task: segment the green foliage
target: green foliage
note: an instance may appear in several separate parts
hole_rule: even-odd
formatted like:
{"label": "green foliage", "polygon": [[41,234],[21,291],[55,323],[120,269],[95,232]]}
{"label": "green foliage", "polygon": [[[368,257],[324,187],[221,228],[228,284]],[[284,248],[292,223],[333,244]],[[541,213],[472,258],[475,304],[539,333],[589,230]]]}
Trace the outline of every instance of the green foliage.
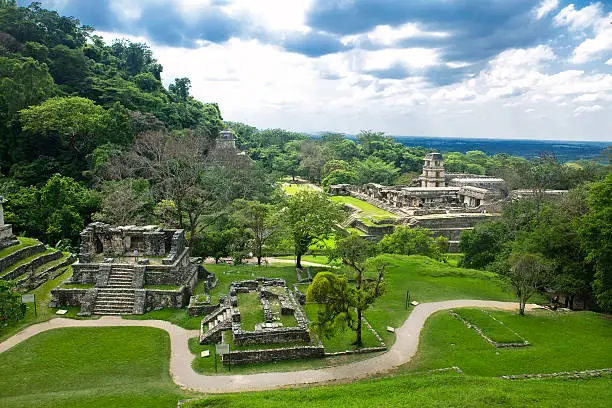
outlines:
{"label": "green foliage", "polygon": [[46,243],[53,244],[62,239],[67,238],[76,243],[81,231],[89,220],[90,214],[97,209],[99,202],[98,196],[95,192],[84,187],[72,179],[56,174],[49,179],[45,185],[39,188],[33,186],[20,188],[7,194],[6,213],[7,220],[14,225],[16,230],[30,236],[44,237]]}
{"label": "green foliage", "polygon": [[460,236],[460,249],[465,255],[462,261],[462,265],[472,268],[483,269],[496,260],[499,255],[503,250],[508,238],[508,226],[503,222],[497,221],[483,223],[477,224],[473,230],[467,230],[462,232]]}
{"label": "green foliage", "polygon": [[[27,407],[130,407],[175,406],[178,400],[190,396],[173,383],[169,369],[170,339],[167,333],[160,329],[144,327],[114,328],[63,328],[42,333],[19,344],[0,355],[0,362],[4,368],[0,381],[0,406],[8,408]],[[32,393],[32,384],[36,384],[36,392]]]}
{"label": "green foliage", "polygon": [[24,130],[28,130],[49,137],[56,135],[60,136],[61,143],[65,146],[70,146],[79,153],[82,149],[89,151],[93,148],[96,138],[102,132],[110,118],[102,107],[95,105],[91,100],[79,97],[70,97],[64,98],[58,97],[47,100],[40,105],[25,109],[20,112],[20,119]]}
{"label": "green foliage", "polygon": [[539,290],[551,281],[551,277],[552,265],[540,253],[513,253],[509,259],[510,267],[504,274],[514,289],[519,301],[519,313],[523,315],[527,301]]}
{"label": "green foliage", "polygon": [[324,194],[317,192],[301,191],[287,199],[285,208],[283,209],[281,217],[286,228],[293,239],[296,257],[296,266],[301,268],[301,256],[307,252],[309,246],[314,242],[323,239],[332,233],[336,224],[340,222],[346,216],[340,205],[329,200]]}
{"label": "green foliage", "polygon": [[233,201],[233,218],[235,223],[250,233],[251,240],[250,247],[257,260],[260,266],[263,255],[263,251],[264,247],[278,229],[277,217],[273,205],[262,203],[258,201],[252,201],[241,199]]}
{"label": "green foliage", "polygon": [[368,157],[368,158],[356,164],[357,179],[359,184],[373,183],[377,183],[385,185],[389,185],[393,183],[397,176],[399,171],[392,163],[388,163],[377,157]]}
{"label": "green foliage", "polygon": [[17,291],[13,282],[0,279],[0,327],[4,326],[8,324],[17,322],[25,316],[26,307],[21,301],[21,294]]}
{"label": "green foliage", "polygon": [[586,261],[594,265],[595,273],[593,284],[593,290],[598,304],[603,310],[608,311],[612,310],[612,174],[608,174],[604,181],[592,184],[589,190],[588,197],[589,211],[579,220],[578,227],[582,246],[587,255]]}
{"label": "green foliage", "polygon": [[414,228],[398,226],[393,233],[385,236],[378,244],[381,252],[392,254],[417,255],[424,255],[437,260],[442,260],[444,254],[447,250],[448,242],[444,237],[438,237],[443,239],[433,238],[430,230],[420,227]]}

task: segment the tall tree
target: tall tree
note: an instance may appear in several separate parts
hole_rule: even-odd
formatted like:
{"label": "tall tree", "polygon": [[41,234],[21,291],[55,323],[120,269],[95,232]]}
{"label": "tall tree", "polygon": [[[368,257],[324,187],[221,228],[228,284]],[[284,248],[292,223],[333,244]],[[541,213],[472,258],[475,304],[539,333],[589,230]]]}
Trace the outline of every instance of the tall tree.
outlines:
{"label": "tall tree", "polygon": [[275,232],[278,226],[274,212],[274,208],[272,205],[250,200],[239,199],[233,202],[233,217],[236,223],[240,225],[249,232],[252,237],[252,247],[254,254],[257,259],[258,265],[261,265],[261,261],[263,256],[263,249],[266,243],[272,236]]}
{"label": "tall tree", "polygon": [[505,274],[515,291],[519,301],[519,313],[524,316],[526,302],[535,294],[551,281],[551,274],[552,266],[541,254],[533,253],[514,253],[510,259],[510,268]]}
{"label": "tall tree", "polygon": [[296,267],[301,268],[301,258],[308,250],[308,248],[311,244],[328,236],[334,232],[336,225],[347,216],[340,205],[331,201],[323,194],[319,192],[307,191],[302,191],[287,199],[286,205],[282,213],[283,221],[286,227],[293,239],[294,248],[296,257]]}
{"label": "tall tree", "polygon": [[590,210],[581,219],[578,225],[582,245],[587,254],[587,261],[595,267],[595,275],[593,283],[595,298],[599,306],[605,311],[612,311],[612,174],[609,174],[602,182],[593,183],[589,190],[587,202]]}
{"label": "tall tree", "polygon": [[[373,264],[371,258],[377,254],[377,246],[373,243],[354,233],[346,237],[337,240],[335,248],[331,252],[330,259],[339,259],[353,271],[355,282],[354,294],[348,298],[352,300],[351,305],[356,310],[356,318],[352,325],[348,325],[356,332],[356,347],[362,347],[362,321],[363,311],[367,309],[375,300],[383,294],[384,288],[383,274],[386,266],[379,258]],[[369,279],[365,276],[368,269],[372,269],[373,265],[377,276],[375,279]]]}

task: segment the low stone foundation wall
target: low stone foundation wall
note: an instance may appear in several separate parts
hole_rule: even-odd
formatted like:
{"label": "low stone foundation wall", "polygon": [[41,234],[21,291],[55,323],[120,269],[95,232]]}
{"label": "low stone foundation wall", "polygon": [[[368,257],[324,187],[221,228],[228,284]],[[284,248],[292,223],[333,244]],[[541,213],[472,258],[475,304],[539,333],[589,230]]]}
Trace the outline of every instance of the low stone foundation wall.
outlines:
{"label": "low stone foundation wall", "polygon": [[531,379],[556,378],[582,379],[594,377],[600,377],[604,375],[608,375],[612,374],[612,368],[603,368],[605,369],[600,369],[580,371],[558,372],[553,373],[535,374],[530,374],[508,375],[502,376],[499,378],[512,380]]}
{"label": "low stone foundation wall", "polygon": [[62,257],[62,252],[58,251],[44,255],[43,255],[31,261],[16,268],[12,271],[4,276],[3,275],[3,279],[7,280],[11,280],[16,278],[24,274],[29,273],[33,273],[35,269],[49,262],[57,260]]}
{"label": "low stone foundation wall", "polygon": [[50,291],[53,297],[52,303],[49,305],[52,307],[68,306],[73,307],[81,307],[84,299],[89,289],[85,289],[75,288],[71,289],[65,288],[60,289],[54,289]]}
{"label": "low stone foundation wall", "polygon": [[67,268],[71,264],[75,261],[76,257],[72,255],[67,258],[61,263],[57,265],[51,267],[34,276],[27,276],[21,279],[17,282],[19,289],[26,291],[30,291],[38,287],[49,280],[54,279],[61,275]]}
{"label": "low stone foundation wall", "polygon": [[265,329],[253,331],[244,331],[241,329],[234,327],[232,328],[234,339],[234,344],[239,345],[265,344],[298,342],[310,342],[310,336],[307,330],[297,327],[284,327],[269,329]]}
{"label": "low stone foundation wall", "polygon": [[225,366],[231,361],[231,365],[239,365],[257,363],[273,362],[287,360],[294,360],[310,358],[320,358],[325,357],[324,347],[320,346],[298,346],[296,347],[261,350],[247,350],[231,351],[229,358],[226,355],[222,356],[222,362]]}
{"label": "low stone foundation wall", "polygon": [[187,305],[189,301],[189,290],[185,285],[177,291],[167,290],[145,289],[146,293],[144,307],[144,312],[162,308],[181,308]]}
{"label": "low stone foundation wall", "polygon": [[20,249],[5,257],[0,260],[0,272],[5,269],[18,262],[22,260],[30,257],[38,253],[45,251],[45,245],[41,243],[41,244],[31,246]]}

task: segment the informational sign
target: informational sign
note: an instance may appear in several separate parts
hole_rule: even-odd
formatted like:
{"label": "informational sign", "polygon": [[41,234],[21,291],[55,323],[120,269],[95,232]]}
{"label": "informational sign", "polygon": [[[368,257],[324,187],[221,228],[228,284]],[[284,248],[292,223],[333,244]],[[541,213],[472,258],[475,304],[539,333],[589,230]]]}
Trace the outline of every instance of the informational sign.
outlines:
{"label": "informational sign", "polygon": [[223,344],[217,344],[216,347],[216,353],[220,355],[224,355],[229,354],[229,345],[227,344]]}
{"label": "informational sign", "polygon": [[24,294],[26,295],[22,295],[22,303],[33,303],[34,305],[34,309],[36,317],[37,315],[37,309],[36,305],[35,296],[34,294]]}

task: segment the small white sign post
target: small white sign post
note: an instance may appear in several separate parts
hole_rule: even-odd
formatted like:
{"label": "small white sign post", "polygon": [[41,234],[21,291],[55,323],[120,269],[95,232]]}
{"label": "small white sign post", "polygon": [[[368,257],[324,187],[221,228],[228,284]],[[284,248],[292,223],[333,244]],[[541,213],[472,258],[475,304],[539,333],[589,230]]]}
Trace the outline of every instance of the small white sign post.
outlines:
{"label": "small white sign post", "polygon": [[21,296],[22,303],[32,303],[34,304],[35,316],[37,316],[37,311],[35,298],[35,294],[26,294]]}

